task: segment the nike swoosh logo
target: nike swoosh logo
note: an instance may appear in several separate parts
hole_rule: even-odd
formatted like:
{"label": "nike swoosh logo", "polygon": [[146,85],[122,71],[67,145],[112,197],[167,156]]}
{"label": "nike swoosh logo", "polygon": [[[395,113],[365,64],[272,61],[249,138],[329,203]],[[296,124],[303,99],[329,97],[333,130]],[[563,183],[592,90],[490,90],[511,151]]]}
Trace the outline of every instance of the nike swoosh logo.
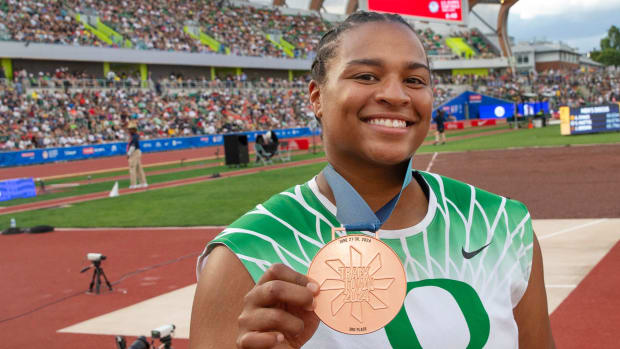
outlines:
{"label": "nike swoosh logo", "polygon": [[462,248],[462,254],[465,259],[470,259],[474,257],[478,254],[484,249],[489,246],[491,242],[489,242],[489,243],[474,251],[468,252],[463,249],[465,248]]}

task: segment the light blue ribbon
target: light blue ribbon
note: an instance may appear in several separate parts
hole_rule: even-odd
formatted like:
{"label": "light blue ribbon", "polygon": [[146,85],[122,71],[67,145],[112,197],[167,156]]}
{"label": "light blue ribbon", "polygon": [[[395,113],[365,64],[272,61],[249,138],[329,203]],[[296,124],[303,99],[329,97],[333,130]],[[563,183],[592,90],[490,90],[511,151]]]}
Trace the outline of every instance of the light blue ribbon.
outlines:
{"label": "light blue ribbon", "polygon": [[408,186],[412,179],[412,162],[413,158],[410,158],[402,186],[400,192],[381,208],[377,212],[373,212],[366,202],[344,177],[343,178],[329,163],[322,171],[335,197],[337,210],[337,218],[343,225],[347,231],[365,231],[376,232],[385,222],[388,219],[396,205],[404,189]]}

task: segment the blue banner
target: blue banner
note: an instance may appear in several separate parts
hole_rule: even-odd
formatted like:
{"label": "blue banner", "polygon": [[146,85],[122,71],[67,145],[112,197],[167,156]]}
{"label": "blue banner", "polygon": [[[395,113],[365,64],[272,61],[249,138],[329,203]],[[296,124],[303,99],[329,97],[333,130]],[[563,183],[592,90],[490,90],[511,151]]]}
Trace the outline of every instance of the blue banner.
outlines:
{"label": "blue banner", "polygon": [[547,115],[550,114],[549,107],[549,101],[541,102],[522,103],[518,104],[518,111],[519,115],[524,116],[530,116],[537,115],[541,110],[542,113]]}
{"label": "blue banner", "polygon": [[[472,119],[477,119],[498,118],[495,116],[494,110],[498,105],[505,109],[502,117],[508,117],[514,114],[513,104],[509,101],[469,91],[466,91],[444,103],[433,111],[433,119],[435,116],[437,109],[441,109],[449,116],[453,117],[457,120]],[[501,116],[501,107],[498,112]]]}
{"label": "blue banner", "polygon": [[0,201],[4,201],[21,198],[27,198],[36,196],[36,191],[35,184],[33,178],[21,178],[17,179],[13,179],[2,181],[0,181]]}
{"label": "blue banner", "polygon": [[[48,163],[60,161],[67,161],[123,155],[126,154],[126,142],[119,142],[115,143],[109,143],[92,145],[55,148],[36,149],[24,151],[0,152],[0,167],[9,167],[27,165]],[[219,146],[223,145],[223,134],[207,135],[187,137],[153,139],[140,141],[140,145],[141,151],[145,153],[178,150],[193,148],[215,146]],[[279,139],[294,138],[310,136],[313,134],[318,135],[319,131],[306,127],[302,128],[283,129],[273,130]],[[254,142],[257,135],[266,133],[268,131],[254,131],[250,132],[240,132],[248,136],[248,141]]]}
{"label": "blue banner", "polygon": [[486,105],[482,105],[479,109],[480,119],[497,119],[506,118],[514,116],[514,104],[504,103],[506,104]]}

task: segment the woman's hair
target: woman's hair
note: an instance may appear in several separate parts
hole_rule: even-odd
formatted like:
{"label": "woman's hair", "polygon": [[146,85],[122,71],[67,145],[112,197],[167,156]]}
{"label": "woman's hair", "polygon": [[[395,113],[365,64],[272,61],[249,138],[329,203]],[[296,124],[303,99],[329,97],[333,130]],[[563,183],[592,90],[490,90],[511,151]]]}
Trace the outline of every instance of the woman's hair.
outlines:
{"label": "woman's hair", "polygon": [[373,22],[390,22],[403,24],[409,28],[417,36],[414,28],[399,15],[395,14],[361,11],[354,12],[350,15],[341,23],[324,34],[320,40],[317,48],[317,52],[311,67],[311,78],[321,84],[325,82],[327,66],[328,61],[333,57],[338,46],[338,41],[342,34],[348,30],[356,27],[362,24]]}

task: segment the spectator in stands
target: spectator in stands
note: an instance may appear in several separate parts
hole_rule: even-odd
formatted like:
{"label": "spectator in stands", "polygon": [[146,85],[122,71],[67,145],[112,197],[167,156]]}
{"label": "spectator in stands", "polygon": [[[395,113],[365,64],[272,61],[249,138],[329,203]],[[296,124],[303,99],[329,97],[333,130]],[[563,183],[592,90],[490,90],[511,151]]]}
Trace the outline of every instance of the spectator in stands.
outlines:
{"label": "spectator in stands", "polygon": [[[127,127],[129,132],[129,141],[127,145],[127,155],[129,164],[130,184],[129,189],[144,188],[148,187],[144,170],[141,162],[140,137],[138,133],[137,127],[134,122],[130,122]],[[137,183],[137,179],[139,179],[139,184]]]}

